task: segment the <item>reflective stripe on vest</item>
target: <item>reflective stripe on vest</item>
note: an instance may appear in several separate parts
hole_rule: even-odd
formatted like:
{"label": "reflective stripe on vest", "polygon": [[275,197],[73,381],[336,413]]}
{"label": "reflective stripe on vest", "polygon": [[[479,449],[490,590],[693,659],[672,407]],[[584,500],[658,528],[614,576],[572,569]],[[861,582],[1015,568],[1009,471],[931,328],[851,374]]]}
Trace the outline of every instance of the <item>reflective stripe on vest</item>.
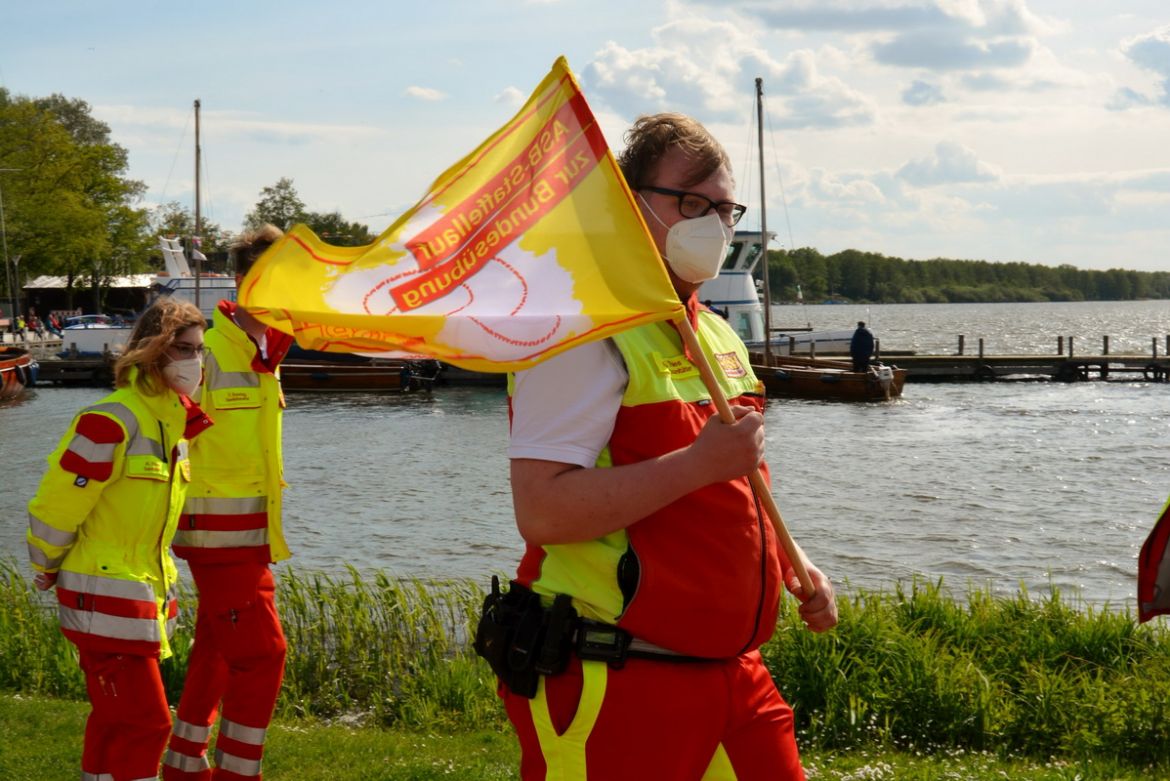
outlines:
{"label": "reflective stripe on vest", "polygon": [[260,387],[260,379],[258,373],[252,371],[236,372],[227,372],[220,369],[218,359],[213,351],[208,351],[205,360],[207,368],[207,377],[210,381],[206,386],[209,391],[219,391],[230,388],[237,387],[256,388]]}
{"label": "reflective stripe on vest", "polygon": [[67,449],[81,458],[88,462],[102,462],[107,463],[112,461],[118,443],[98,443],[82,434],[76,432]]}
{"label": "reflective stripe on vest", "polygon": [[77,536],[76,532],[67,532],[54,528],[29,512],[29,528],[33,536],[50,546],[57,547],[69,547],[75,542]]}
{"label": "reflective stripe on vest", "polygon": [[125,427],[128,437],[125,453],[126,461],[126,475],[130,477],[169,480],[170,475],[167,456],[163,442],[140,430],[138,419],[132,410],[120,403],[113,402],[94,405],[86,409],[85,412],[104,412],[117,418]]}
{"label": "reflective stripe on vest", "polygon": [[220,734],[242,743],[258,746],[262,746],[266,738],[266,728],[250,727],[225,719],[221,719]]}
{"label": "reflective stripe on vest", "polygon": [[215,753],[216,766],[220,770],[231,772],[243,776],[260,776],[262,764],[261,760],[251,760],[228,753],[217,746]]}
{"label": "reflective stripe on vest", "polygon": [[204,497],[188,496],[185,502],[183,514],[210,515],[221,515],[236,516],[266,513],[267,505],[266,497],[262,496],[240,497]]}
{"label": "reflective stripe on vest", "polygon": [[183,512],[184,519],[176,532],[173,543],[177,547],[208,548],[233,548],[263,546],[268,544],[267,496],[233,497],[207,497],[187,496]]}
{"label": "reflective stripe on vest", "polygon": [[96,774],[83,771],[81,774],[81,781],[114,781],[112,774],[104,773],[100,773]]}
{"label": "reflective stripe on vest", "polygon": [[157,619],[158,607],[153,589],[148,583],[85,574],[64,570],[59,573],[57,588],[59,617],[62,628],[76,632],[114,639],[151,642],[161,642],[160,629]]}
{"label": "reflective stripe on vest", "polygon": [[168,748],[163,759],[163,764],[182,772],[189,773],[199,773],[210,769],[210,764],[205,752],[197,756],[193,756],[181,753],[173,749]]}
{"label": "reflective stripe on vest", "polygon": [[54,558],[49,558],[47,554],[39,548],[28,542],[27,545],[30,561],[46,570],[50,570],[59,568],[67,554],[67,551],[59,556]]}

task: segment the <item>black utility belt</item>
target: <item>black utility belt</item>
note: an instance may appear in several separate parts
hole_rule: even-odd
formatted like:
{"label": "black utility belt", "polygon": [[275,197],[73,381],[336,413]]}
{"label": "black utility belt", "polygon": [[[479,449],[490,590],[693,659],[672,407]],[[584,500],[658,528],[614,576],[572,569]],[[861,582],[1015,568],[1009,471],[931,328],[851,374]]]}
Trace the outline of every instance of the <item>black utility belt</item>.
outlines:
{"label": "black utility belt", "polygon": [[507,592],[500,592],[498,578],[493,576],[491,592],[485,597],[483,609],[477,628],[474,645],[476,652],[487,661],[495,673],[513,692],[530,698],[535,696],[539,675],[555,675],[564,671],[573,653],[583,660],[606,662],[611,668],[620,669],[629,657],[678,662],[708,662],[716,660],[683,655],[636,638],[621,627],[579,617],[568,595],[558,594],[550,607],[544,607],[538,595],[513,580]]}

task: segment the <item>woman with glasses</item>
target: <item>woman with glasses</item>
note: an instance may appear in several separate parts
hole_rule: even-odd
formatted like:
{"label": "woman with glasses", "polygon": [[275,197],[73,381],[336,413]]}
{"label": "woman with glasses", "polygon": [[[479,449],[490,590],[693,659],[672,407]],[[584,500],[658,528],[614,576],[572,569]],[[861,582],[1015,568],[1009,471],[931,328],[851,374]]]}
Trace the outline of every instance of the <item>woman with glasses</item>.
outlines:
{"label": "woman with glasses", "polygon": [[92,708],[85,726],[82,779],[155,779],[170,728],[170,714],[158,662],[172,653],[168,640],[177,618],[175,592],[177,569],[167,550],[178,521],[190,475],[187,442],[211,423],[190,398],[200,383],[205,318],[192,304],[164,297],[141,315],[115,368],[115,392],[80,411],[48,461],[48,469],[29,507],[28,548],[38,589],[56,588],[61,631],[77,646]]}

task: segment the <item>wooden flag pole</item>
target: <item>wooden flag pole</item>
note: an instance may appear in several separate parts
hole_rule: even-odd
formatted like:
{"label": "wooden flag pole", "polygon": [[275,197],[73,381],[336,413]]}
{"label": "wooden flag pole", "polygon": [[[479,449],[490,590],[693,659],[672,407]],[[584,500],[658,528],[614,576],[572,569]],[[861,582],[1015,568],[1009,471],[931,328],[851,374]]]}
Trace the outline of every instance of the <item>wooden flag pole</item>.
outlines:
{"label": "wooden flag pole", "polygon": [[[762,503],[773,525],[782,546],[803,588],[806,599],[814,595],[816,590],[805,566],[803,553],[788,531],[770,489],[758,467],[748,477],[756,495]],[[675,323],[691,355],[697,357],[695,362],[705,386],[713,399],[722,422],[730,424],[736,420],[728,402],[700,345],[696,334],[688,318]]]}

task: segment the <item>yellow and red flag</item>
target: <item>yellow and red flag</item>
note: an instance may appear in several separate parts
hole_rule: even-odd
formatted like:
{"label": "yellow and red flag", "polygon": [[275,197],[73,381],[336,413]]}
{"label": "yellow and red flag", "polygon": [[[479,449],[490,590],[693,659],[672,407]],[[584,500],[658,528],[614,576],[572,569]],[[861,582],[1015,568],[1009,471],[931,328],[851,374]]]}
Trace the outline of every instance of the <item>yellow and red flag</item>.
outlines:
{"label": "yellow and red flag", "polygon": [[263,255],[239,287],[239,302],[263,321],[289,333],[305,348],[325,351],[425,355],[476,371],[521,371],[573,346],[647,322],[686,316],[630,192],[563,56],[513,119],[435,181],[427,195],[368,247],[339,247],[325,244],[303,224],[295,227]]}

